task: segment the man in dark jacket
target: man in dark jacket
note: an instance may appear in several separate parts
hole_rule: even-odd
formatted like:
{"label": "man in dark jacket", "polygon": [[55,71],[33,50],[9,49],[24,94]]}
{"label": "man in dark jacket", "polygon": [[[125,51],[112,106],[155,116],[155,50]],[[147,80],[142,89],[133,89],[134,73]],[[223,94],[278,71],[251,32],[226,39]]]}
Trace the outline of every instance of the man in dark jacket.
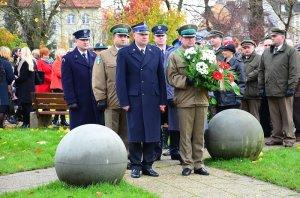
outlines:
{"label": "man in dark jacket", "polygon": [[97,109],[96,102],[92,90],[92,70],[96,54],[93,52],[88,51],[89,47],[90,30],[85,29],[74,32],[76,48],[72,51],[64,56],[62,62],[62,83],[64,95],[66,101],[69,106],[70,112],[70,130],[78,126],[86,124],[100,124],[100,115]]}
{"label": "man in dark jacket", "polygon": [[299,58],[295,49],[285,43],[285,36],[286,32],[278,28],[273,28],[271,31],[271,37],[273,42],[270,48],[265,50],[262,56],[259,68],[259,79],[258,77],[260,94],[263,94],[263,90],[265,87],[265,92],[268,99],[271,120],[273,127],[271,138],[265,145],[283,145],[287,147],[292,147],[295,141],[295,128],[293,120],[293,103],[294,95],[299,76]]}
{"label": "man in dark jacket", "polygon": [[164,111],[166,104],[166,90],[163,65],[163,60],[161,50],[157,47],[149,44],[149,31],[147,25],[143,23],[140,23],[132,27],[134,40],[132,44],[119,50],[117,58],[116,79],[116,90],[120,105],[127,113],[128,140],[129,154],[132,169],[131,176],[133,178],[139,178],[141,169],[143,174],[151,176],[157,177],[158,173],[153,170],[152,166],[155,156],[155,147],[160,140],[161,117],[160,112]]}
{"label": "man in dark jacket", "polygon": [[260,120],[259,114],[260,104],[261,102],[258,89],[258,69],[260,61],[260,55],[256,54],[255,49],[256,44],[253,40],[249,40],[245,39],[247,40],[243,40],[241,44],[242,48],[242,54],[243,52],[242,58],[245,67],[246,83],[245,88],[244,97],[242,101],[242,109],[249,112],[250,113],[259,120]]}

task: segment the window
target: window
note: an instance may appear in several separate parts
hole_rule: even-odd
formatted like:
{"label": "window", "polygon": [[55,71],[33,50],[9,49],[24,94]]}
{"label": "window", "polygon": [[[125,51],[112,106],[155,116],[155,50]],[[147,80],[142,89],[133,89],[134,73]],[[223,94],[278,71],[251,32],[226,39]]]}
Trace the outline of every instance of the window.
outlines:
{"label": "window", "polygon": [[85,13],[82,15],[82,23],[84,24],[88,24],[89,22],[89,15]]}
{"label": "window", "polygon": [[73,14],[69,14],[67,17],[67,23],[70,24],[74,24],[75,22],[75,15]]}

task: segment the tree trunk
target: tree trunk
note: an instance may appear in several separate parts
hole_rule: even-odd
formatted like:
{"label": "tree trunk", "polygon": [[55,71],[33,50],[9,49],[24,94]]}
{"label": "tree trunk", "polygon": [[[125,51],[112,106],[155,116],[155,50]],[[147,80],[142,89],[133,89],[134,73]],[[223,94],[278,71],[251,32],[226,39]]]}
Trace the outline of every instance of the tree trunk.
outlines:
{"label": "tree trunk", "polygon": [[263,5],[263,1],[261,0],[249,0],[249,9],[250,13],[249,26],[249,31],[251,39],[258,43],[264,35],[264,24]]}

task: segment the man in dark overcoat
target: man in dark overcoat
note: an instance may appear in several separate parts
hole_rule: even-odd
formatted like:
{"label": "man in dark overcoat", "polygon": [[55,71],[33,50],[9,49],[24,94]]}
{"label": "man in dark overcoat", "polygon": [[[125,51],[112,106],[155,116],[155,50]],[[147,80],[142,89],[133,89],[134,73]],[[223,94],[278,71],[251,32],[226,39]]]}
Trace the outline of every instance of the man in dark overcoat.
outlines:
{"label": "man in dark overcoat", "polygon": [[100,121],[99,114],[97,111],[96,102],[92,90],[92,85],[91,81],[92,77],[92,69],[96,57],[96,53],[88,51],[89,47],[90,30],[86,29],[81,30],[77,31],[73,34],[75,36],[75,40],[76,48],[64,56],[62,62],[62,84],[64,93],[64,97],[69,107],[70,121],[70,130],[78,126],[86,124],[101,124]]}
{"label": "man in dark overcoat", "polygon": [[295,141],[295,126],[293,120],[293,106],[294,96],[299,77],[299,58],[296,49],[286,43],[285,39],[286,31],[278,28],[272,28],[271,31],[272,45],[263,52],[259,68],[258,84],[261,96],[265,88],[265,93],[267,97],[270,113],[271,120],[273,128],[270,140],[265,143],[269,146],[274,145],[283,145],[286,147],[292,147]]}
{"label": "man in dark overcoat", "polygon": [[140,23],[132,27],[134,40],[132,44],[119,50],[117,58],[116,79],[116,89],[120,105],[127,113],[128,139],[129,153],[131,164],[131,177],[135,178],[139,178],[141,169],[143,174],[151,176],[158,176],[158,173],[153,170],[152,166],[155,156],[155,146],[160,140],[160,133],[161,119],[160,112],[164,111],[166,102],[166,92],[162,54],[159,48],[149,44],[149,33],[147,25],[143,23]]}

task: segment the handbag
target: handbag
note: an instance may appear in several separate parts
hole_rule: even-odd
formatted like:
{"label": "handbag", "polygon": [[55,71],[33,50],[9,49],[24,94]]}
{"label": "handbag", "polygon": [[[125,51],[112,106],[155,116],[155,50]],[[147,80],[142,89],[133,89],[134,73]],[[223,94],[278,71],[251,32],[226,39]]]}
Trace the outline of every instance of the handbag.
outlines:
{"label": "handbag", "polygon": [[45,75],[46,74],[42,71],[40,71],[36,70],[35,72],[34,70],[35,84],[36,85],[40,85],[44,83]]}

